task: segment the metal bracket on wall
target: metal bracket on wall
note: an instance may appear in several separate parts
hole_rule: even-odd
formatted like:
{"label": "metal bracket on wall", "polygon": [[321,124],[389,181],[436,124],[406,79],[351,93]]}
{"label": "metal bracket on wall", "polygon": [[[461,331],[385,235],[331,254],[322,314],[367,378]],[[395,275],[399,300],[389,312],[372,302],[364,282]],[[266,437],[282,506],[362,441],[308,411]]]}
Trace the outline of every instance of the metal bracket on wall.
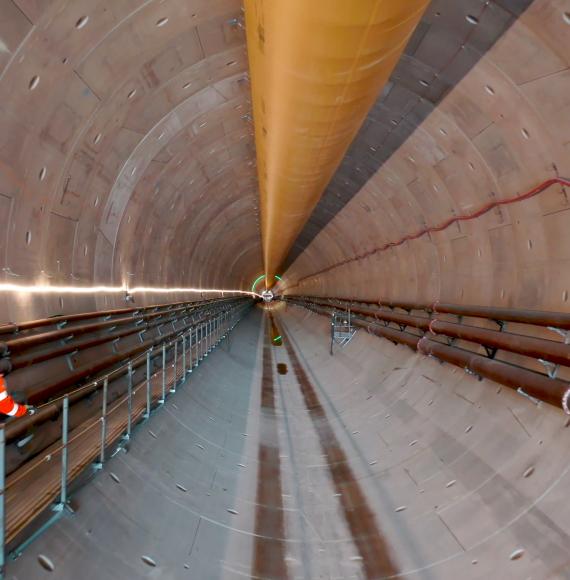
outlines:
{"label": "metal bracket on wall", "polygon": [[525,392],[522,388],[518,387],[517,392],[538,406],[541,404],[541,401]]}
{"label": "metal bracket on wall", "polygon": [[554,327],[549,326],[548,329],[558,334],[563,337],[564,341],[564,344],[570,344],[570,331],[561,329]]}
{"label": "metal bracket on wall", "polygon": [[543,359],[537,359],[544,367],[547,373],[548,377],[553,379],[557,378],[557,375],[559,368],[560,365],[554,363]]}
{"label": "metal bracket on wall", "polygon": [[486,352],[488,358],[493,359],[494,359],[498,350],[496,347],[490,347],[483,345]]}
{"label": "metal bracket on wall", "polygon": [[73,356],[77,355],[78,351],[79,350],[75,350],[70,353],[68,353],[65,357],[66,362],[70,371],[74,371],[75,369],[75,365],[73,361]]}

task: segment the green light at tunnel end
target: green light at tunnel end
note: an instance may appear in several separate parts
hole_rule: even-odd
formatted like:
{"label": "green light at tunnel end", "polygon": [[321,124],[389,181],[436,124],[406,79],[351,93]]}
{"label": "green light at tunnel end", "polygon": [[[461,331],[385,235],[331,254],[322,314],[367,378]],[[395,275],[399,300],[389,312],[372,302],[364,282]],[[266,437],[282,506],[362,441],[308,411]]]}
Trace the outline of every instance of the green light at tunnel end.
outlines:
{"label": "green light at tunnel end", "polygon": [[[257,286],[260,282],[266,278],[266,274],[263,274],[258,277],[253,283],[251,288],[251,292],[255,292],[255,290]],[[279,281],[283,279],[278,275],[273,276]]]}

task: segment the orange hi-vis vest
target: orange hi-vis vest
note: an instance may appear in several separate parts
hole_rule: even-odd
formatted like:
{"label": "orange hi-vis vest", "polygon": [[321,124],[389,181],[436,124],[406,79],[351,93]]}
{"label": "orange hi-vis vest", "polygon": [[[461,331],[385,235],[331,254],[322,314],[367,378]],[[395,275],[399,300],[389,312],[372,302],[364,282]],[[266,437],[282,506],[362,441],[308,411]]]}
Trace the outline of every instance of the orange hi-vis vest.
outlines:
{"label": "orange hi-vis vest", "polygon": [[10,416],[21,417],[27,414],[27,410],[26,405],[16,403],[10,395],[8,394],[4,377],[0,374],[0,413]]}

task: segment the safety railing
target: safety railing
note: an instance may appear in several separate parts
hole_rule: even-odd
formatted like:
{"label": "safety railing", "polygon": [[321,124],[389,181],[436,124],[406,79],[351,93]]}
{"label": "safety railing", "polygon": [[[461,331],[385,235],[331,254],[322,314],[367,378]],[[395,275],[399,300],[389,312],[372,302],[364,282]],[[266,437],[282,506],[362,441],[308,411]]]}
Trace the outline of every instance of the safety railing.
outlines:
{"label": "safety railing", "polygon": [[[136,425],[148,419],[153,411],[161,407],[202,361],[226,338],[251,305],[251,301],[236,300],[210,305],[183,328],[162,336],[144,348],[124,358],[122,363],[95,379],[40,406],[36,415],[7,423],[0,431],[0,578],[3,577],[7,557],[15,558],[69,508],[69,488],[71,483],[90,466],[95,470],[102,470],[107,460],[109,449],[118,443],[112,454],[118,453],[131,438]],[[29,426],[36,426],[55,416],[60,418],[61,430],[58,438],[34,457],[11,473],[6,474],[6,450],[8,442],[25,443],[30,436]],[[73,404],[89,396],[97,398],[96,411],[72,428]],[[52,515],[28,536],[27,531],[32,523],[41,515],[46,513],[48,507]],[[127,384],[113,389],[115,395],[111,397],[111,386],[125,378]],[[8,555],[5,547],[15,544]],[[142,376],[137,377],[137,369],[142,369]]]}
{"label": "safety railing", "polygon": [[[329,316],[331,311],[341,309],[350,310],[355,325],[366,328],[369,332],[398,344],[404,344],[421,353],[458,366],[470,374],[489,379],[513,389],[537,404],[543,401],[563,409],[566,414],[570,414],[570,383],[560,375],[570,376],[570,314],[564,313],[445,304],[438,303],[427,305],[408,303],[380,302],[334,298],[287,296],[286,301]],[[466,318],[484,320],[496,325],[497,330],[464,323]],[[499,352],[516,355],[516,362],[496,358]],[[559,340],[534,336],[546,330]],[[507,323],[516,323],[517,333],[506,331]],[[458,318],[454,321],[445,320],[441,315],[452,315]],[[540,372],[532,367],[538,365],[546,372]],[[422,315],[411,314],[412,311],[423,311]]]}

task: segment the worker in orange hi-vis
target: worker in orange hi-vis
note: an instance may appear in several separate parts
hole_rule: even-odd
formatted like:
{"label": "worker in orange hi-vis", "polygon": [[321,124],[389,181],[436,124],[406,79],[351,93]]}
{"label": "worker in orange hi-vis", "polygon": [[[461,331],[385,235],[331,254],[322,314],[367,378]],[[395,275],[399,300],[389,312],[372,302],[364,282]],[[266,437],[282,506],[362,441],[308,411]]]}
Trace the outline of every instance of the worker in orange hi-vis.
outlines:
{"label": "worker in orange hi-vis", "polygon": [[35,413],[35,408],[22,404],[16,403],[12,397],[8,394],[6,382],[3,375],[0,374],[0,413],[10,416],[21,417],[30,414],[30,415]]}

